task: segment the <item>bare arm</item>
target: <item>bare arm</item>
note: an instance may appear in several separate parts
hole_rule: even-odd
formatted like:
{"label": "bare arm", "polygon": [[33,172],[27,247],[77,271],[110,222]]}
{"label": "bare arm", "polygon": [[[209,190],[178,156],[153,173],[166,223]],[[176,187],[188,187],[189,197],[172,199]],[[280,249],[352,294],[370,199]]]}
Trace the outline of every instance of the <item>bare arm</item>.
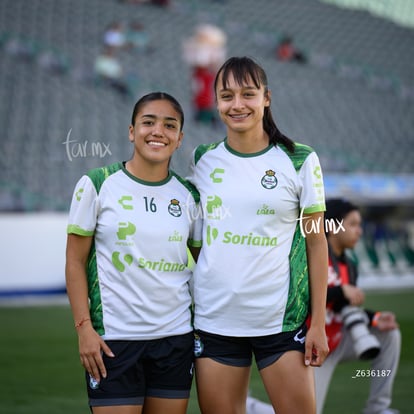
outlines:
{"label": "bare arm", "polygon": [[320,212],[311,214],[305,216],[307,222],[313,220],[316,225],[309,227],[313,229],[306,234],[306,243],[311,299],[311,310],[312,314],[311,323],[306,338],[305,365],[321,366],[329,351],[327,341],[325,330],[326,301],[327,289],[328,259],[328,249],[323,224],[324,213]]}
{"label": "bare arm", "polygon": [[66,256],[66,266],[65,270],[66,278],[66,287],[73,316],[78,335],[80,359],[82,364],[94,379],[99,382],[101,377],[106,377],[106,371],[101,354],[101,350],[109,356],[113,356],[112,352],[95,330],[94,330],[90,319],[86,267],[87,260],[92,243],[92,237],[87,237],[69,234],[67,239]]}

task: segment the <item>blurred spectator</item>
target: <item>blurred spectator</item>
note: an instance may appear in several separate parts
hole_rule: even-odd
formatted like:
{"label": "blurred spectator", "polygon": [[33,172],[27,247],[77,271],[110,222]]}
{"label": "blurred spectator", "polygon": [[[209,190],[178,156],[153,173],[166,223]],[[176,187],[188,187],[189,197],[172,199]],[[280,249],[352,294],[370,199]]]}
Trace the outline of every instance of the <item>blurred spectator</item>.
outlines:
{"label": "blurred spectator", "polygon": [[126,32],[126,39],[128,46],[132,48],[134,51],[141,52],[150,52],[150,40],[148,32],[145,29],[142,23],[136,20],[130,22],[128,28]]}
{"label": "blurred spectator", "polygon": [[33,60],[36,54],[36,49],[32,42],[16,38],[11,38],[6,41],[5,46],[5,51],[9,54],[24,61],[29,61]]}
{"label": "blurred spectator", "polygon": [[191,72],[192,100],[195,120],[215,126],[218,120],[217,120],[214,92],[214,81],[216,72],[225,59],[226,53],[226,43],[227,39],[225,33],[218,27],[206,24],[202,24],[197,27],[194,34],[183,42],[183,52],[184,60],[188,63],[191,68]]}
{"label": "blurred spectator", "polygon": [[103,36],[103,40],[104,46],[110,47],[116,49],[120,49],[125,48],[127,44],[126,39],[124,26],[121,22],[115,21],[108,26],[105,31]]}
{"label": "blurred spectator", "polygon": [[46,70],[50,73],[59,75],[63,74],[67,72],[69,68],[69,63],[67,58],[63,54],[58,51],[49,50],[45,50],[40,54],[38,58],[38,62],[39,66]]}
{"label": "blurred spectator", "polygon": [[303,64],[307,62],[306,56],[299,50],[294,46],[293,39],[288,36],[284,36],[280,41],[277,46],[276,52],[276,56],[278,60],[286,62],[293,61]]}
{"label": "blurred spectator", "polygon": [[103,82],[107,84],[115,89],[123,95],[128,95],[129,91],[127,83],[124,78],[123,68],[121,64],[115,55],[114,49],[110,47],[105,47],[102,53],[98,55],[95,61],[94,68],[95,73],[98,80]]}
{"label": "blurred spectator", "polygon": [[215,71],[210,70],[208,67],[198,66],[194,66],[192,74],[192,86],[194,114],[195,120],[201,122],[215,125],[217,121],[215,104],[214,87]]}
{"label": "blurred spectator", "polygon": [[221,29],[215,26],[207,24],[200,24],[196,29],[194,34],[183,42],[183,51],[184,59],[190,66],[197,67],[195,66],[207,67],[215,71],[219,68],[226,58],[226,47],[227,37]]}

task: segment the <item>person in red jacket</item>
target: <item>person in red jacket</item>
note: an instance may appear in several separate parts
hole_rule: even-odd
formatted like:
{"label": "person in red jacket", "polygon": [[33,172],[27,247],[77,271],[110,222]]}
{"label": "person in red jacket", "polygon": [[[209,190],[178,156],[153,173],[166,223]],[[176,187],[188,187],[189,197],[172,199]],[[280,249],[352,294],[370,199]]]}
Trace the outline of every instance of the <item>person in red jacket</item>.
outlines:
{"label": "person in red jacket", "polygon": [[214,92],[214,83],[216,72],[215,70],[211,70],[208,66],[204,66],[198,65],[193,68],[192,75],[193,106],[195,114],[195,120],[204,123],[214,126],[218,122],[215,97]]}
{"label": "person in red jacket", "polygon": [[294,44],[292,38],[288,36],[284,36],[279,42],[276,48],[276,56],[277,60],[284,62],[290,62],[294,61],[303,64],[307,63],[307,59],[304,53],[297,48]]}
{"label": "person in red jacket", "polygon": [[332,376],[337,364],[343,361],[363,359],[372,359],[370,370],[363,369],[355,371],[355,377],[366,377],[369,370],[370,376],[370,393],[363,412],[367,414],[385,414],[398,413],[398,411],[389,408],[391,403],[393,385],[399,361],[401,345],[401,335],[395,315],[391,312],[385,311],[373,311],[362,308],[365,297],[364,293],[357,285],[358,270],[355,261],[348,255],[348,250],[352,250],[362,236],[362,218],[358,207],[349,201],[341,199],[331,199],[326,202],[325,224],[329,250],[328,288],[327,297],[326,329],[330,353],[322,366],[315,369],[316,398],[317,402],[317,413],[321,414]]}

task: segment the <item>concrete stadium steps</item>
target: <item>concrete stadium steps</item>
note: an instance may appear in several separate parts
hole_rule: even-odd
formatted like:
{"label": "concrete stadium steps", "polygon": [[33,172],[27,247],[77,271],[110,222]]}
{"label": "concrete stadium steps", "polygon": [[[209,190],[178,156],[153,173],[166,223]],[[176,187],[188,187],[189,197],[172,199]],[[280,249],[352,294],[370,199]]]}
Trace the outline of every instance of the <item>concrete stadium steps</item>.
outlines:
{"label": "concrete stadium steps", "polygon": [[[315,0],[256,0],[228,0],[223,2],[195,0],[173,0],[170,9],[148,5],[126,5],[114,0],[57,0],[3,0],[0,4],[0,85],[4,98],[0,104],[0,121],[5,132],[2,138],[0,204],[4,205],[1,194],[23,197],[22,209],[64,209],[77,178],[89,168],[129,157],[132,150],[127,139],[127,130],[134,100],[124,100],[114,91],[92,81],[92,67],[94,59],[101,49],[102,36],[107,25],[116,19],[126,23],[135,18],[143,23],[150,36],[154,50],[149,54],[120,53],[119,57],[127,72],[137,78],[135,89],[136,97],[152,90],[166,90],[178,98],[183,105],[186,116],[184,145],[174,157],[173,164],[180,173],[185,173],[190,152],[198,143],[216,141],[223,137],[223,131],[194,123],[191,116],[190,72],[181,55],[182,40],[191,34],[198,23],[208,22],[220,25],[228,34],[228,55],[250,55],[256,57],[267,70],[273,97],[273,111],[280,129],[293,139],[312,145],[320,155],[325,172],[413,172],[414,144],[412,136],[414,129],[414,99],[403,99],[395,90],[399,82],[413,85],[414,73],[412,54],[414,32],[365,13],[340,9]],[[309,65],[282,64],[276,61],[274,53],[277,40],[285,33],[292,34],[297,44],[312,56]],[[111,154],[102,159],[90,156],[69,161],[63,143],[71,129],[72,139],[82,143],[100,142],[110,144]],[[38,61],[41,53],[61,53],[67,61],[66,72],[56,75],[42,69]],[[15,39],[30,46],[31,59],[23,60],[6,52],[8,39]],[[395,78],[396,85],[381,85]]]}

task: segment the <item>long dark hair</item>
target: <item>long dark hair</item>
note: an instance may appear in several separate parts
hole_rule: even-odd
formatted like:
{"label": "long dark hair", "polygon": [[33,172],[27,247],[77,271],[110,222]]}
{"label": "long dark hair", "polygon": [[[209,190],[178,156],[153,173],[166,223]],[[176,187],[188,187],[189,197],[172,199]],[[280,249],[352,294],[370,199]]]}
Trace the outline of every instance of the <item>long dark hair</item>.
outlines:
{"label": "long dark hair", "polygon": [[153,92],[148,94],[141,97],[136,103],[133,110],[131,124],[133,126],[135,126],[135,119],[139,111],[143,105],[149,102],[160,100],[165,100],[169,101],[180,117],[180,131],[182,131],[184,124],[184,113],[182,108],[179,102],[172,96],[167,93],[163,92]]}
{"label": "long dark hair", "polygon": [[[227,88],[228,80],[231,73],[235,80],[240,86],[252,80],[256,87],[258,88],[262,85],[264,86],[265,94],[269,93],[267,76],[263,68],[252,59],[248,57],[231,57],[221,66],[217,73],[214,84],[214,89],[217,97],[217,86],[220,75],[223,88]],[[268,135],[270,143],[276,146],[278,144],[283,144],[292,154],[295,150],[295,143],[289,138],[280,132],[273,118],[270,106],[264,108],[263,124],[263,128]]]}

